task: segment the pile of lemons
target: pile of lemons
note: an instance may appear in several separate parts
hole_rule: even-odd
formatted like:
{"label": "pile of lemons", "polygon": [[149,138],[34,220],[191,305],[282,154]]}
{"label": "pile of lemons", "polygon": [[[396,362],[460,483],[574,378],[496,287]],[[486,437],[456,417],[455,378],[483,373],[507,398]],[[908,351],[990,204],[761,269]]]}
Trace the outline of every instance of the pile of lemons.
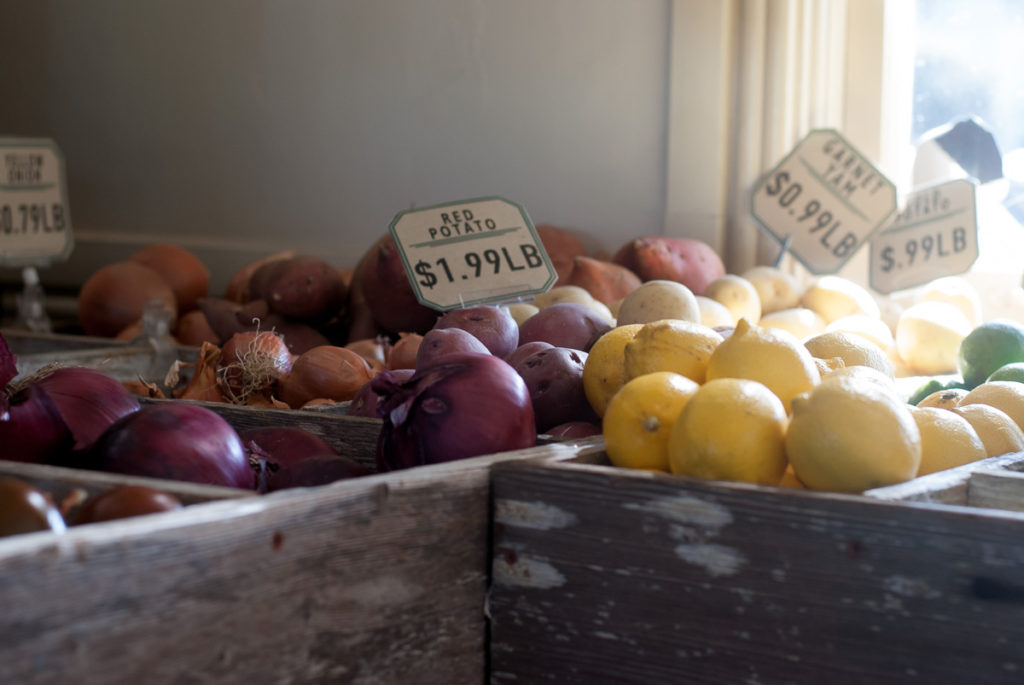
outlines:
{"label": "pile of lemons", "polygon": [[[720,311],[696,298],[691,303],[676,289],[670,295],[686,302],[676,310],[659,300],[644,308],[624,300],[618,324],[591,347],[582,377],[587,398],[601,418],[606,452],[613,465],[699,477],[854,493],[896,483],[986,457],[1024,449],[1024,382],[990,380],[967,392],[938,391],[916,406],[907,403],[894,382],[900,360],[892,357],[893,340],[870,323],[876,313],[856,314],[850,300],[804,290],[801,302],[817,307],[791,307],[815,314],[839,302],[847,305],[830,315],[833,321],[854,316],[849,326],[828,328],[802,312],[786,313],[784,325],[752,307],[748,289],[737,280],[709,292],[729,315],[714,326],[706,313]],[[815,325],[803,330],[797,324],[803,319]],[[732,300],[722,293],[742,294]]]}

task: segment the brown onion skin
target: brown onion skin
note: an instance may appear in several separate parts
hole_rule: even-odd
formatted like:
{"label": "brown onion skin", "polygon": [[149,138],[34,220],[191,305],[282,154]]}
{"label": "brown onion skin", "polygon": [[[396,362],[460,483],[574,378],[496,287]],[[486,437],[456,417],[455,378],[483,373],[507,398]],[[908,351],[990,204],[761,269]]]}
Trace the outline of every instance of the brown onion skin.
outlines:
{"label": "brown onion skin", "polygon": [[278,398],[294,409],[298,409],[311,400],[318,399],[328,399],[338,401],[347,401],[352,399],[361,386],[373,376],[369,363],[354,351],[339,346],[323,345],[306,351],[294,359],[291,372],[280,378],[276,385]]}
{"label": "brown onion skin", "polygon": [[422,343],[424,336],[417,333],[404,332],[399,334],[399,339],[392,344],[387,352],[386,364],[387,368],[392,370],[405,368],[413,370],[416,366],[419,347]]}
{"label": "brown onion skin", "polygon": [[92,496],[85,501],[71,519],[72,526],[126,518],[142,515],[176,510],[183,508],[182,502],[174,495],[148,486],[138,485],[119,485],[106,492]]}
{"label": "brown onion skin", "polygon": [[208,294],[210,274],[209,270],[197,256],[188,250],[177,245],[162,243],[155,243],[141,248],[130,256],[129,260],[149,267],[156,271],[171,288],[177,301],[179,314],[196,309],[198,299]]}
{"label": "brown onion skin", "polygon": [[174,336],[181,344],[199,347],[205,342],[217,345],[222,344],[222,339],[213,330],[202,311],[198,308],[186,313],[179,318]]}
{"label": "brown onion skin", "polygon": [[82,286],[77,300],[79,319],[86,336],[113,337],[132,324],[140,320],[147,303],[156,299],[175,312],[179,311],[177,301],[172,289],[158,272],[143,264],[131,261],[123,261],[106,265],[92,274]]}
{"label": "brown onion skin", "polygon": [[0,477],[0,537],[43,531],[62,533],[67,527],[59,510],[49,496],[37,488],[19,479],[7,477]]}

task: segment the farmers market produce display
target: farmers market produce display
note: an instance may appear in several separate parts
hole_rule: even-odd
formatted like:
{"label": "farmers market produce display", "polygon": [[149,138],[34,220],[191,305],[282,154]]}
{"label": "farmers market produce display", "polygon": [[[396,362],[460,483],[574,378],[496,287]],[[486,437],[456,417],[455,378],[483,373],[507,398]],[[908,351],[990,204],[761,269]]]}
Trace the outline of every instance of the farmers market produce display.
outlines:
{"label": "farmers market produce display", "polygon": [[[774,266],[757,266],[742,274],[727,273],[719,256],[700,240],[659,236],[637,237],[603,258],[588,254],[571,230],[540,224],[539,233],[560,276],[554,287],[531,302],[473,306],[441,313],[417,302],[390,234],[378,239],[353,268],[337,268],[316,257],[287,252],[268,256],[233,273],[221,298],[208,293],[209,273],[193,255],[173,245],[155,245],[97,271],[82,288],[79,300],[83,331],[127,340],[139,336],[146,307],[163,307],[176,342],[199,346],[196,362],[175,362],[164,378],[124,383],[139,395],[269,408],[324,409],[382,420],[376,469],[390,470],[533,446],[540,434],[563,439],[602,435],[612,464],[691,476],[855,493],[1024,447],[1024,328],[1016,321],[984,321],[981,299],[965,280],[948,276],[920,288],[901,306],[837,275],[804,281]],[[10,457],[266,490],[330,480],[309,475],[318,470],[347,478],[365,473],[329,450],[297,441],[291,455],[272,462],[274,448],[228,431],[196,407],[143,407],[122,387],[96,390],[98,420],[64,408],[52,387],[83,370],[57,369],[8,385],[3,399],[10,407],[0,433],[25,425],[48,427],[19,432]],[[160,426],[193,421],[221,440],[184,449],[162,434]],[[136,445],[154,439],[169,452],[160,468],[141,468]],[[218,467],[205,471],[184,455],[206,450],[217,454]],[[310,458],[300,469],[294,464],[297,451]]]}

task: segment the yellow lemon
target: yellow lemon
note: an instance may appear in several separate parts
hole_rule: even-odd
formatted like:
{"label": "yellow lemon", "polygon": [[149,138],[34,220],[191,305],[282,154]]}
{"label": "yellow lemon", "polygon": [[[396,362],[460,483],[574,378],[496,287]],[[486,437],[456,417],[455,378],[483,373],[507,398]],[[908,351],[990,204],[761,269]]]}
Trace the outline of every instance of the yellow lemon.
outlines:
{"label": "yellow lemon", "polygon": [[1024,384],[1013,381],[990,381],[977,386],[961,398],[958,406],[963,406],[980,403],[992,406],[1003,411],[1024,431]]}
{"label": "yellow lemon", "polygon": [[821,378],[825,378],[826,376],[834,371],[845,368],[845,362],[839,357],[826,359],[813,358],[814,363],[820,374]]}
{"label": "yellow lemon", "polygon": [[724,305],[717,301],[703,295],[695,296],[698,303],[700,315],[700,323],[713,328],[719,326],[733,326],[735,322],[733,315]]}
{"label": "yellow lemon", "polygon": [[966,419],[974,429],[983,443],[988,457],[999,456],[1006,453],[1024,450],[1024,433],[1016,423],[1005,412],[990,405],[978,403],[964,406],[957,406],[950,410]]}
{"label": "yellow lemon", "polygon": [[786,469],[778,485],[780,487],[800,489],[806,489],[806,485],[803,484],[796,475],[790,463]]}
{"label": "yellow lemon", "polygon": [[900,398],[894,378],[872,367],[863,365],[853,365],[851,366],[842,366],[822,374],[822,382],[832,380],[843,377],[859,377],[878,384],[882,388]]}
{"label": "yellow lemon", "polygon": [[821,383],[809,392],[794,398],[792,405],[792,415],[785,441],[787,455],[796,475],[809,489],[855,493],[869,489],[903,482],[915,477],[921,461],[921,435],[907,405],[894,395],[873,382],[860,377],[844,377]]}
{"label": "yellow lemon", "polygon": [[750,268],[740,275],[747,280],[756,288],[761,304],[762,316],[767,313],[793,308],[797,306],[803,290],[797,277],[777,267],[768,265],[761,265]]}
{"label": "yellow lemon", "polygon": [[777,396],[760,382],[744,379],[722,378],[710,381],[701,386],[689,400],[670,432],[668,451],[672,473],[703,478],[741,481],[765,485],[778,485],[787,465],[784,442],[787,419],[786,410]]}
{"label": "yellow lemon", "polygon": [[816,311],[829,323],[846,316],[862,314],[875,318],[881,318],[880,307],[868,290],[851,280],[833,275],[827,275],[819,278],[806,289],[799,305]]}
{"label": "yellow lemon", "polygon": [[761,304],[758,292],[751,282],[740,276],[733,274],[725,274],[711,281],[706,287],[703,295],[721,303],[729,310],[732,316],[732,323],[736,323],[741,318],[746,318],[749,322],[757,323],[761,316]]}
{"label": "yellow lemon", "polygon": [[642,328],[643,324],[632,324],[615,327],[606,332],[592,345],[584,364],[583,375],[584,393],[590,405],[599,416],[603,416],[610,399],[622,386],[626,381],[624,355],[625,346],[636,334]]}
{"label": "yellow lemon", "polygon": [[855,334],[836,330],[811,337],[803,342],[811,355],[817,358],[827,359],[837,357],[843,359],[845,367],[860,366],[870,367],[892,378],[893,374],[893,367],[886,354],[880,347],[866,338]]}
{"label": "yellow lemon", "polygon": [[892,330],[882,319],[866,315],[861,314],[843,317],[828,324],[824,332],[841,331],[862,336],[874,343],[886,353],[893,349],[895,340]]}
{"label": "yellow lemon", "polygon": [[965,316],[973,328],[983,323],[982,301],[979,293],[975,286],[965,279],[958,276],[949,276],[936,279],[923,286],[917,296],[917,301],[934,301],[947,302],[957,307]]}
{"label": "yellow lemon", "polygon": [[787,410],[793,397],[814,387],[820,381],[820,374],[810,353],[795,336],[783,330],[762,328],[741,319],[732,334],[720,343],[709,359],[706,372],[706,381],[718,378],[745,378],[763,383],[781,399]]}
{"label": "yellow lemon", "polygon": [[823,332],[827,326],[823,317],[812,310],[801,307],[796,307],[773,312],[763,315],[758,323],[761,327],[786,330],[801,340]]}
{"label": "yellow lemon", "polygon": [[917,477],[983,459],[988,456],[984,444],[975,430],[967,420],[954,412],[937,408],[929,407],[924,408],[911,406],[911,412],[921,434],[922,455]]}
{"label": "yellow lemon", "polygon": [[949,410],[957,406],[968,391],[966,389],[954,388],[936,391],[930,394],[917,403],[916,407],[927,408],[937,408]]}
{"label": "yellow lemon", "polygon": [[624,351],[625,375],[628,379],[657,371],[671,371],[682,374],[698,383],[705,382],[706,368],[711,354],[723,339],[722,335],[707,326],[677,319],[667,319],[645,324],[625,346]]}
{"label": "yellow lemon", "polygon": [[936,375],[956,372],[958,368],[958,352],[962,341],[972,330],[968,321],[961,311],[950,303],[931,301],[913,305],[902,312],[896,327],[895,342],[898,354],[915,373],[922,375]]}
{"label": "yellow lemon", "polygon": [[670,372],[655,372],[629,380],[612,398],[603,417],[602,429],[606,453],[613,466],[669,472],[668,440],[674,423],[690,399],[700,386],[684,376]]}

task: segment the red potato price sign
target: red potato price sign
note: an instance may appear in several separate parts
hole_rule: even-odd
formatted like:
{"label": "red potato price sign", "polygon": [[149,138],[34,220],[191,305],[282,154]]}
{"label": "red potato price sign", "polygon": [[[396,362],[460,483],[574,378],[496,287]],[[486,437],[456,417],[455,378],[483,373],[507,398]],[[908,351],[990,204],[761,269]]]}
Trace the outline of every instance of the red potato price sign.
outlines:
{"label": "red potato price sign", "polygon": [[484,197],[400,212],[388,226],[418,300],[426,306],[443,311],[474,305],[508,302],[545,292],[553,285],[557,275],[530,218],[521,206],[499,197]]}
{"label": "red potato price sign", "polygon": [[914,191],[905,198],[899,211],[871,241],[870,284],[877,291],[887,293],[918,286],[938,278],[963,273],[969,270],[979,256],[976,202],[976,183],[966,179],[958,179]]}
{"label": "red potato price sign", "polygon": [[789,251],[813,274],[836,273],[886,221],[896,208],[896,190],[894,185],[835,130],[817,129],[810,132],[755,188],[751,200],[752,214],[766,230],[782,243],[790,241]]}
{"label": "red potato price sign", "polygon": [[66,258],[70,254],[73,243],[63,157],[54,142],[46,139],[8,138],[0,137],[0,265],[11,266],[43,265]]}

